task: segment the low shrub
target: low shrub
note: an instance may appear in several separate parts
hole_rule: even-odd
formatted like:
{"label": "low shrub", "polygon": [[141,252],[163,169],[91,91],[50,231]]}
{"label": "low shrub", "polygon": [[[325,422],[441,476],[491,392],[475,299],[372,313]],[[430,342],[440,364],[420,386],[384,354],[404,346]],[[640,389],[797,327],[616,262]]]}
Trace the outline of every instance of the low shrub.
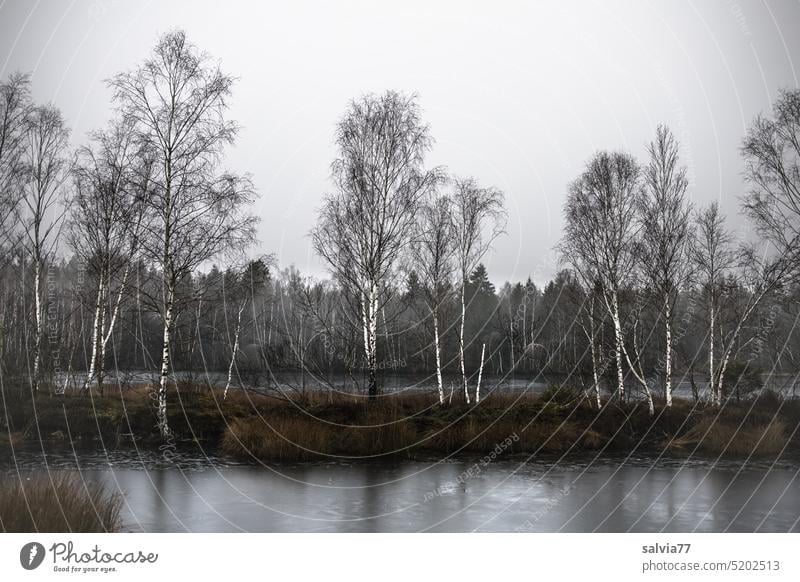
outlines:
{"label": "low shrub", "polygon": [[52,473],[44,475],[5,477],[0,480],[0,531],[26,533],[32,532],[87,533],[110,532],[118,531],[121,526],[120,512],[123,501],[120,493],[109,493],[101,483],[83,481],[79,475],[72,473]]}

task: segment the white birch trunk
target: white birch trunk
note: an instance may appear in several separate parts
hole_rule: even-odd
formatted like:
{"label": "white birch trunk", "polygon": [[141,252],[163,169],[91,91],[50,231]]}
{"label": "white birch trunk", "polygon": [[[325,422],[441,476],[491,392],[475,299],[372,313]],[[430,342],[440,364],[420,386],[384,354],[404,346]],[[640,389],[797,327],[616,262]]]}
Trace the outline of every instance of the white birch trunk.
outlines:
{"label": "white birch trunk", "polygon": [[715,317],[715,309],[713,295],[711,301],[710,314],[709,337],[709,385],[711,393],[712,404],[716,406],[720,404],[720,400],[717,395],[717,386],[714,367],[714,339]]}
{"label": "white birch trunk", "polygon": [[731,352],[727,352],[723,358],[717,374],[718,375],[717,386],[717,406],[721,405],[722,394],[724,378],[724,374],[726,370],[729,361],[730,353]]}
{"label": "white birch trunk", "polygon": [[620,400],[624,400],[623,351],[624,353],[624,343],[623,339],[619,312],[618,297],[615,290],[612,297],[612,314],[615,336],[615,343],[617,371],[617,386],[618,396]]}
{"label": "white birch trunk", "polygon": [[377,396],[377,319],[378,315],[377,310],[378,301],[377,292],[377,284],[371,283],[368,295],[364,299],[363,319],[365,355],[368,372],[368,394],[371,398]]}
{"label": "white birch trunk", "polygon": [[482,374],[483,369],[484,365],[485,347],[485,343],[483,343],[482,348],[480,364],[477,382],[475,403],[480,403],[480,393]]}
{"label": "white birch trunk", "polygon": [[721,405],[722,393],[725,373],[735,346],[737,339],[745,323],[749,318],[769,291],[770,287],[765,287],[760,290],[757,295],[752,298],[744,312],[740,317],[733,332],[729,335],[729,339],[726,346],[724,342],[721,347],[723,351],[720,365],[716,373],[716,406]]}
{"label": "white birch trunk", "polygon": [[[632,362],[625,347],[623,341],[622,347],[629,367],[634,376],[639,382],[641,384],[646,396],[650,416],[654,416],[654,403],[652,394],[644,376],[643,372],[637,372],[637,371]],[[638,348],[637,351],[637,361],[638,359]]]}
{"label": "white birch trunk", "polygon": [[600,386],[597,369],[596,348],[592,339],[591,346],[591,354],[593,370],[593,376],[594,390],[598,409],[599,411],[602,407],[600,391]]}
{"label": "white birch trunk", "polygon": [[[129,276],[130,270],[130,262],[127,263],[116,297],[107,329],[103,330],[101,337],[99,358],[97,365],[99,384],[100,391],[102,391],[102,380],[104,376],[107,345],[113,333],[120,309],[122,300]],[[106,285],[106,291],[104,291],[104,296],[108,289],[108,285]]]}
{"label": "white birch trunk", "polygon": [[92,336],[90,365],[84,385],[84,391],[89,391],[91,383],[94,377],[97,359],[99,338],[100,314],[102,304],[103,286],[103,278],[101,275],[96,300]]}
{"label": "white birch trunk", "polygon": [[378,304],[377,287],[374,283],[371,289],[372,303],[370,313],[370,344],[371,348],[370,361],[370,389],[373,396],[377,395],[377,338],[378,316]]}
{"label": "white birch trunk", "polygon": [[228,393],[231,383],[233,370],[235,363],[235,359],[239,349],[240,332],[241,328],[241,318],[244,307],[243,303],[238,310],[237,318],[237,322],[235,330],[235,335],[231,358],[229,365],[226,384],[223,395],[223,401],[227,398]]}
{"label": "white birch trunk", "polygon": [[369,341],[369,328],[368,305],[369,301],[365,294],[362,298],[362,320],[363,334],[364,356],[364,363],[367,364],[370,352]]}
{"label": "white birch trunk", "polygon": [[594,310],[592,305],[590,312],[590,335],[589,340],[592,365],[592,369],[594,388],[598,410],[602,408],[600,390],[600,384],[598,374],[597,359],[595,341],[594,334],[595,336],[594,321],[593,316]]}
{"label": "white birch trunk", "polygon": [[41,260],[37,257],[34,262],[34,281],[36,329],[33,375],[33,380],[34,390],[38,392],[39,386],[39,381],[41,354],[41,344],[43,329],[43,322],[41,290]]}
{"label": "white birch trunk", "polygon": [[672,386],[671,382],[672,370],[672,339],[671,316],[671,309],[668,296],[665,308],[665,334],[666,338],[665,357],[665,389],[666,407],[672,407]]}
{"label": "white birch trunk", "polygon": [[174,290],[168,288],[166,300],[164,320],[162,357],[159,387],[157,397],[157,417],[159,429],[161,436],[165,438],[171,434],[168,424],[167,411],[167,392],[168,378],[170,363],[170,346]]}
{"label": "white birch trunk", "polygon": [[444,395],[442,373],[441,366],[440,343],[438,319],[438,305],[434,305],[432,312],[434,323],[434,332],[435,354],[436,364],[437,384],[440,404],[444,405]]}
{"label": "white birch trunk", "polygon": [[[101,299],[100,321],[99,328],[100,338],[101,342],[105,334],[106,316],[104,304],[105,302],[105,296],[107,292],[107,287],[104,287],[104,293]],[[102,394],[102,385],[103,379],[101,361],[100,361],[103,357],[99,347],[98,348],[98,360],[96,372],[98,387],[98,392]]]}
{"label": "white birch trunk", "polygon": [[459,350],[460,364],[462,375],[465,399],[468,405],[470,402],[467,378],[465,366],[465,352],[464,340],[465,318],[466,307],[465,302],[465,283],[462,281],[461,300],[461,316],[459,340]]}

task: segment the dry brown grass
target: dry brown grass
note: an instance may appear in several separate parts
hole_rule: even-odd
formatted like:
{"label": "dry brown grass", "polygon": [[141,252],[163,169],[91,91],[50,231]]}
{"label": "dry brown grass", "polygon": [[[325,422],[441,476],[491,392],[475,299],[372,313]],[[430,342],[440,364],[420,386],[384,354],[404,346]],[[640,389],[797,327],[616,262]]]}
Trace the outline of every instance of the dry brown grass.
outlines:
{"label": "dry brown grass", "polygon": [[222,447],[224,451],[239,456],[275,460],[298,460],[317,459],[323,456],[376,456],[401,453],[417,443],[417,433],[414,421],[385,410],[365,410],[359,405],[352,410],[351,422],[343,424],[285,410],[262,417],[236,418],[222,437]]}
{"label": "dry brown grass", "polygon": [[773,456],[780,453],[788,443],[784,423],[776,418],[766,422],[745,422],[740,426],[740,421],[710,417],[702,419],[677,438],[672,440],[668,445],[670,449],[680,451],[695,449],[708,453],[736,456]]}
{"label": "dry brown grass", "polygon": [[[341,456],[356,458],[398,454],[433,453],[438,454],[471,453],[484,454],[512,435],[517,435],[508,453],[564,452],[603,449],[610,452],[638,450],[719,453],[730,455],[768,455],[781,450],[786,443],[787,427],[800,426],[800,401],[785,400],[767,393],[752,401],[727,403],[720,411],[677,398],[669,410],[658,401],[655,418],[650,416],[644,403],[609,402],[601,412],[574,390],[550,388],[544,395],[514,392],[489,392],[479,404],[470,406],[456,400],[440,407],[435,394],[419,392],[384,395],[372,401],[362,395],[330,393],[320,390],[280,395],[233,390],[225,400],[221,389],[183,382],[169,388],[168,413],[170,426],[179,442],[199,441],[246,460],[259,459],[289,461]],[[64,398],[36,397],[36,416],[29,402],[14,409],[11,430],[17,440],[41,435],[47,440],[70,438],[74,441],[97,442],[102,438],[104,446],[126,446],[134,439],[143,446],[160,446],[151,386],[137,385],[123,388],[108,386],[103,396],[71,393]],[[789,444],[787,450],[800,450],[800,433]]]}
{"label": "dry brown grass", "polygon": [[122,498],[119,494],[107,492],[101,484],[84,482],[78,475],[70,473],[53,473],[48,475],[14,478],[6,477],[0,481],[0,530],[7,532],[55,532],[86,533],[118,531],[121,525],[120,511],[122,506]]}
{"label": "dry brown grass", "polygon": [[514,437],[512,445],[503,450],[513,452],[560,451],[575,447],[594,449],[606,442],[598,431],[583,427],[579,422],[564,420],[561,412],[547,411],[544,415],[542,401],[532,396],[494,396],[473,408],[462,404],[440,407],[429,394],[407,394],[387,397],[372,403],[359,399],[354,400],[343,397],[310,405],[301,412],[292,406],[275,404],[261,411],[263,418],[247,417],[235,419],[226,430],[222,440],[223,451],[235,456],[268,460],[304,460],[330,456],[368,457],[395,454],[412,454],[418,452],[485,454],[510,437]]}
{"label": "dry brown grass", "polygon": [[491,394],[480,405],[469,407],[460,402],[441,408],[430,394],[409,394],[384,397],[372,404],[362,398],[347,396],[322,397],[295,405],[273,402],[258,408],[263,419],[246,415],[233,421],[222,437],[223,450],[235,456],[268,460],[307,460],[329,455],[357,457],[397,454],[433,453],[438,454],[470,453],[485,454],[513,434],[516,438],[506,452],[519,453],[561,452],[605,449],[609,451],[654,450],[681,454],[694,451],[732,456],[775,455],[787,446],[786,426],[790,426],[794,407],[784,404],[782,410],[771,410],[765,404],[753,412],[749,404],[729,405],[721,411],[679,400],[668,411],[660,407],[652,418],[643,404],[619,405],[613,402],[599,412],[588,402],[565,398],[560,401],[528,394]]}

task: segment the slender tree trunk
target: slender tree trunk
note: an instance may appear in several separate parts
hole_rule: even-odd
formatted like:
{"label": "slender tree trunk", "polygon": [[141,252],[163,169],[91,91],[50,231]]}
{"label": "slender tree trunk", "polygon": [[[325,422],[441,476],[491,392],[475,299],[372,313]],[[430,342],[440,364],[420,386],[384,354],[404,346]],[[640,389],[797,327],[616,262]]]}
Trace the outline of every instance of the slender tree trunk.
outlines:
{"label": "slender tree trunk", "polygon": [[147,364],[147,352],[144,339],[144,328],[142,324],[141,309],[141,278],[140,265],[137,261],[137,280],[136,303],[136,328],[138,332],[138,343],[141,348],[142,364],[143,369]]}
{"label": "slender tree trunk", "polygon": [[[730,355],[730,351],[727,351],[723,357],[717,372],[717,406],[721,406],[722,394],[723,392],[724,376],[727,366],[729,362]],[[735,341],[732,337],[732,342]]]}
{"label": "slender tree trunk", "polygon": [[713,296],[712,294],[710,309],[709,340],[709,383],[711,394],[712,404],[717,407],[720,403],[717,392],[717,385],[715,376],[714,361],[714,340],[715,318],[715,309]]}
{"label": "slender tree trunk", "polygon": [[[718,404],[721,404],[724,376],[734,350],[738,337],[746,322],[753,313],[772,287],[768,286],[763,288],[751,298],[746,308],[738,320],[736,326],[730,335],[728,345],[722,344],[723,352],[721,364],[717,372],[718,380]],[[737,388],[737,400],[740,396]]]}
{"label": "slender tree trunk", "polygon": [[[527,296],[523,296],[522,307],[523,307],[522,322],[522,357],[524,358],[525,350],[529,344],[527,340]],[[523,371],[525,371],[526,366],[524,366],[524,360],[523,361]],[[528,370],[531,366],[527,366]]]}
{"label": "slender tree trunk", "polygon": [[617,373],[617,390],[620,401],[624,401],[624,378],[623,371],[624,341],[622,335],[617,291],[614,291],[612,298],[612,314],[615,336],[615,342]]}
{"label": "slender tree trunk", "polygon": [[364,316],[364,340],[366,361],[368,369],[368,395],[370,399],[377,397],[377,352],[376,348],[377,340],[377,306],[378,302],[377,291],[377,287],[375,283],[371,283],[368,296],[365,301]]}
{"label": "slender tree trunk", "polygon": [[269,325],[267,341],[267,347],[271,347],[272,334],[273,324],[273,316],[274,302],[270,300],[270,312]]}
{"label": "slender tree trunk", "polygon": [[468,405],[470,402],[467,378],[465,366],[465,351],[464,340],[465,318],[466,307],[465,298],[465,285],[462,281],[461,298],[461,315],[459,339],[459,350],[460,364],[463,382],[465,400]]}
{"label": "slender tree trunk", "polygon": [[174,291],[170,285],[166,292],[164,317],[163,340],[162,359],[161,363],[160,380],[157,398],[157,414],[158,424],[161,436],[167,438],[171,433],[168,425],[167,410],[167,395],[168,377],[170,366],[170,347],[172,320],[173,314]]}
{"label": "slender tree trunk", "polygon": [[591,352],[592,366],[594,389],[598,410],[602,408],[601,398],[600,391],[600,385],[598,375],[597,365],[596,348],[594,344],[594,340],[592,339],[590,348]]}
{"label": "slender tree trunk", "polygon": [[598,374],[597,358],[595,340],[594,309],[593,299],[589,310],[590,319],[590,330],[589,339],[594,389],[598,410],[602,408],[600,392],[600,386]]}
{"label": "slender tree trunk", "polygon": [[644,372],[641,366],[641,354],[636,337],[637,330],[635,325],[633,332],[633,344],[638,370],[638,372],[631,359],[623,340],[622,347],[623,351],[630,370],[641,385],[646,396],[650,416],[654,416],[654,403],[651,391],[647,383]]}
{"label": "slender tree trunk", "polygon": [[434,332],[435,354],[436,365],[437,383],[440,404],[444,405],[444,398],[443,383],[441,365],[441,352],[439,332],[438,311],[438,304],[435,303],[432,310],[432,314],[434,322]]}
{"label": "slender tree trunk", "polygon": [[665,307],[665,336],[666,341],[665,354],[665,389],[666,407],[672,407],[672,386],[671,382],[672,370],[672,339],[671,316],[671,308],[668,296]]}
{"label": "slender tree trunk", "polygon": [[99,331],[100,321],[100,313],[102,305],[103,287],[104,284],[102,275],[101,275],[97,293],[94,318],[91,345],[91,355],[89,368],[83,389],[88,392],[91,383],[94,378],[97,360],[100,330]]}
{"label": "slender tree trunk", "polygon": [[483,343],[482,348],[480,364],[477,382],[475,403],[480,403],[480,393],[482,374],[484,363],[485,347],[485,343]]}
{"label": "slender tree trunk", "polygon": [[[130,262],[126,266],[117,294],[107,329],[104,324],[105,318],[103,315],[103,325],[101,325],[101,335],[99,359],[97,363],[98,377],[98,386],[101,396],[103,392],[103,382],[105,374],[105,365],[107,346],[108,342],[112,336],[119,313],[122,300],[129,276],[130,270]],[[110,274],[107,278],[106,289],[105,293],[109,292]]]}
{"label": "slender tree trunk", "polygon": [[513,316],[511,316],[509,325],[510,351],[510,365],[509,369],[512,376],[512,378],[515,367],[514,340],[514,329]]}
{"label": "slender tree trunk", "polygon": [[[97,378],[98,392],[101,396],[103,392],[103,374],[104,370],[102,365],[104,357],[104,352],[101,346],[98,346],[99,354],[98,353],[97,372]],[[105,287],[103,295],[101,299],[100,322],[99,327],[101,345],[105,335],[105,327],[106,323],[105,318],[106,314],[104,305],[102,305],[105,301],[105,295],[107,292],[107,287]]]}
{"label": "slender tree trunk", "polygon": [[237,322],[235,330],[234,342],[230,361],[228,369],[227,379],[223,395],[223,400],[226,399],[231,384],[236,355],[238,353],[239,347],[241,324],[241,317],[245,305],[243,303],[238,310],[237,318]]}
{"label": "slender tree trunk", "polygon": [[34,391],[38,391],[39,387],[40,377],[41,348],[43,331],[43,322],[41,288],[41,260],[37,257],[34,261],[34,272],[35,314],[36,330],[34,352],[33,383]]}

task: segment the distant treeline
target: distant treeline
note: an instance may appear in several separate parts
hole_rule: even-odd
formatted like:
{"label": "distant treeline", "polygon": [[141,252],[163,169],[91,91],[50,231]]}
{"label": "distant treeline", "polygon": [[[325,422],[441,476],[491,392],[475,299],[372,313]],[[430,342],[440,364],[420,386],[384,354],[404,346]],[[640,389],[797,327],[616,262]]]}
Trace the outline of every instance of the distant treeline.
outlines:
{"label": "distant treeline", "polygon": [[[295,268],[276,269],[263,259],[256,259],[240,270],[212,268],[208,273],[195,273],[177,293],[181,316],[176,320],[172,360],[175,369],[227,373],[238,324],[241,332],[233,379],[251,386],[268,385],[270,373],[306,370],[308,386],[342,374],[352,374],[355,382],[363,383],[366,369],[361,338],[355,329],[348,336],[336,323],[342,305],[336,285],[304,276]],[[578,317],[588,297],[570,270],[562,270],[542,288],[531,281],[507,283],[497,290],[480,264],[467,283],[466,359],[468,368],[478,370],[482,343],[486,345],[485,372],[492,376],[570,375],[573,384],[590,386],[592,370],[588,339]],[[43,346],[44,373],[74,374],[69,383],[81,382],[90,366],[93,307],[90,277],[75,259],[53,265],[49,271],[47,311],[55,333]],[[379,374],[434,374],[432,326],[417,275],[412,271],[384,308],[386,322],[381,317],[378,350],[385,363]],[[742,344],[731,370],[740,377],[746,365],[750,372],[739,389],[753,390],[753,379],[758,373],[797,374],[800,339],[795,329],[799,311],[800,291],[797,287],[764,306],[740,339]],[[159,274],[137,262],[108,351],[108,364],[114,371],[154,370],[159,362],[163,330],[161,316],[152,304],[159,291]],[[682,291],[676,305],[675,367],[685,381],[692,374],[699,384],[708,380],[706,291],[697,285]],[[32,290],[16,287],[16,294],[5,293],[4,374],[26,377],[30,369],[30,320],[24,311],[33,303]],[[622,293],[624,320],[637,309],[645,374],[659,387],[664,336],[658,332],[659,312],[651,303],[642,309],[634,303],[635,289]],[[443,369],[448,376],[461,374],[458,353],[459,304],[455,296],[442,307]],[[720,334],[730,332],[750,294],[731,276],[727,280],[718,321]],[[603,359],[613,362],[613,323],[607,318],[599,318],[597,343]],[[613,387],[615,370],[609,363],[603,371],[604,386]],[[20,276],[7,264],[5,283]]]}

